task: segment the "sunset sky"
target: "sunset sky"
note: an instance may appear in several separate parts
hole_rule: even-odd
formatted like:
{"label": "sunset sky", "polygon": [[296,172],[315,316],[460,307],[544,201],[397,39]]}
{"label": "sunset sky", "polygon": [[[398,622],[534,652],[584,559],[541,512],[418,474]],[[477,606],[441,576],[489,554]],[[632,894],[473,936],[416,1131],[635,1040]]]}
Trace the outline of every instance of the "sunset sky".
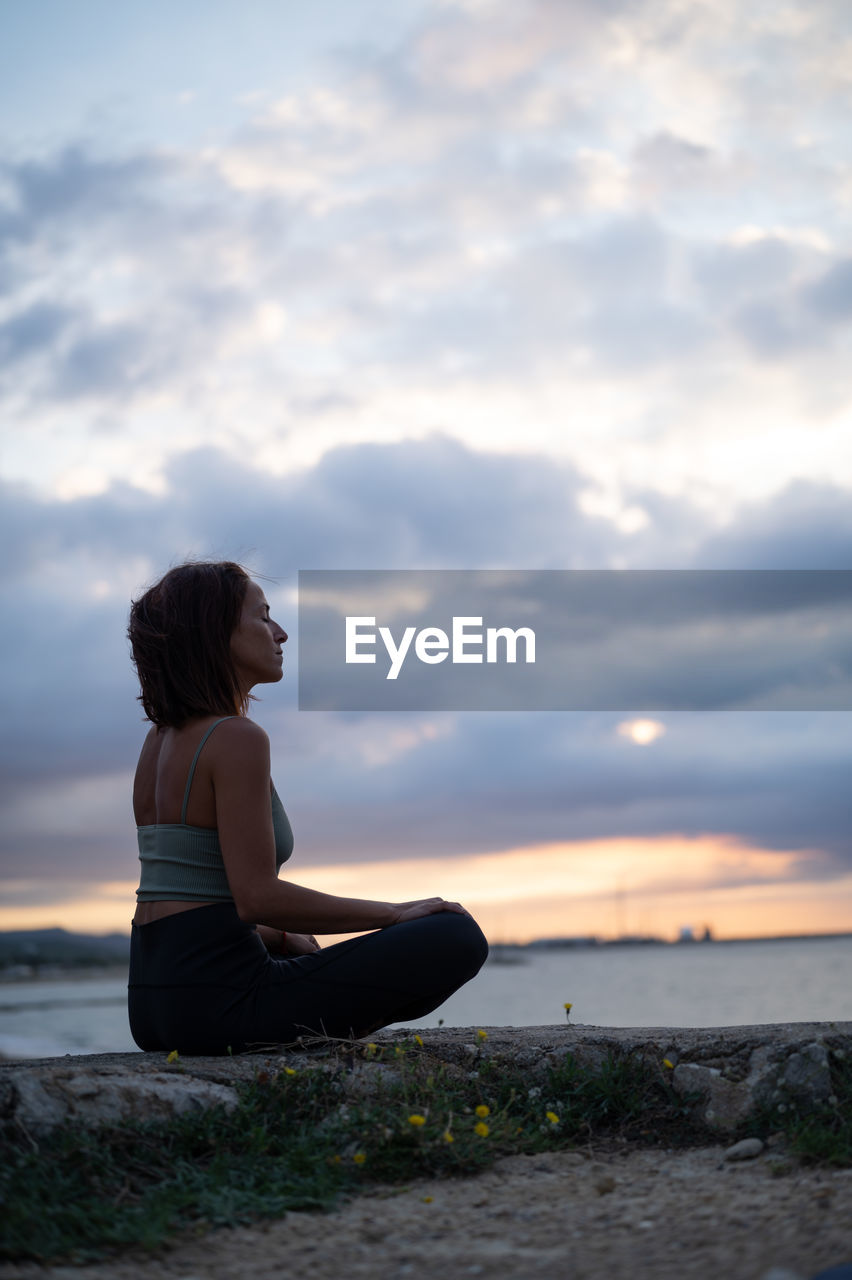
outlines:
{"label": "sunset sky", "polygon": [[283,684],[262,690],[253,714],[271,735],[274,779],[293,823],[297,848],[286,875],[330,892],[397,899],[439,894],[466,902],[494,941],[553,935],[677,934],[686,924],[725,936],[852,930],[852,712],[310,712],[296,710],[298,569],[852,569],[852,10],[839,0],[336,0],[159,1],[43,0],[0,9],[0,413],[2,417],[2,822],[0,826],[0,929],[52,926],[99,932],[129,928],[137,870],[129,788],[144,728],[125,637],[129,599],[185,557],[237,558],[261,575],[276,618],[290,631]]}

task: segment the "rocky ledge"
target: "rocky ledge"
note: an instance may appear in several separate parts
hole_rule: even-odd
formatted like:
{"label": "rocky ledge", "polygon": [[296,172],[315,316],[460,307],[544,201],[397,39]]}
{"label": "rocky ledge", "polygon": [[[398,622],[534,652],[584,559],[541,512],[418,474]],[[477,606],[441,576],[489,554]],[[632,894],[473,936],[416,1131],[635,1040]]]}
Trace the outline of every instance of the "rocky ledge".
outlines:
{"label": "rocky ledge", "polygon": [[[420,1031],[416,1049],[438,1061],[473,1070],[485,1058],[522,1067],[532,1082],[565,1056],[571,1053],[581,1066],[595,1068],[613,1053],[636,1055],[668,1077],[674,1090],[695,1107],[697,1118],[722,1133],[736,1130],[757,1108],[795,1105],[800,1111],[832,1099],[831,1062],[852,1053],[852,1022],[838,1023],[804,1023],[716,1028],[604,1028],[582,1025],[511,1028],[445,1028]],[[0,1129],[41,1133],[67,1121],[89,1125],[110,1124],[128,1118],[154,1120],[217,1104],[232,1108],[237,1102],[236,1084],[278,1071],[347,1058],[349,1087],[354,1091],[368,1088],[378,1072],[389,1070],[387,1047],[414,1039],[414,1031],[398,1030],[376,1034],[377,1051],[369,1058],[337,1042],[309,1043],[223,1058],[133,1053],[86,1055],[0,1062]]]}

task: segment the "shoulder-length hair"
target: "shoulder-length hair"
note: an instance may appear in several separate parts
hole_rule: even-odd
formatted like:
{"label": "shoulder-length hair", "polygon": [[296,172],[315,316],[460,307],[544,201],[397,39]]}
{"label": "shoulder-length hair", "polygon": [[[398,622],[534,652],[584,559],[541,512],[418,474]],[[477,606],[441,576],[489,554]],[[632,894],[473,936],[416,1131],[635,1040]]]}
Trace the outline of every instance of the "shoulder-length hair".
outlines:
{"label": "shoulder-length hair", "polygon": [[148,719],[158,727],[180,727],[192,718],[216,714],[226,715],[245,714],[249,699],[240,689],[231,654],[230,639],[239,621],[250,576],[241,565],[231,562],[189,562],[173,568],[131,605],[128,636],[141,689],[139,698]]}

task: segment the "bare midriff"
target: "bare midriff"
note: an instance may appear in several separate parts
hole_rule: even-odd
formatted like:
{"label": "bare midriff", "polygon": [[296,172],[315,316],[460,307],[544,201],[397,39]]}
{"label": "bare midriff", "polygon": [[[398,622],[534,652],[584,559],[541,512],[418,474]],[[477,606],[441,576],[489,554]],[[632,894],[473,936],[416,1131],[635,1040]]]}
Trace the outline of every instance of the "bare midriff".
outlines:
{"label": "bare midriff", "polygon": [[192,910],[205,906],[218,904],[211,902],[162,901],[138,903],[132,923],[137,926],[142,926],[181,912]]}

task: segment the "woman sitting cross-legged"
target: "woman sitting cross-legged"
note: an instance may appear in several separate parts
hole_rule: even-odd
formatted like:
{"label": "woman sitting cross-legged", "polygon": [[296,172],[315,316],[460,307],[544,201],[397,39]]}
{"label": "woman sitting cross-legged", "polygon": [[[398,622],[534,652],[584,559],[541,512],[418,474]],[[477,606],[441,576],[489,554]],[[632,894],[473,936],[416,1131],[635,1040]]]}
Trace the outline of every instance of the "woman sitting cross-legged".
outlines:
{"label": "woman sitting cross-legged", "polygon": [[[436,897],[404,903],[337,897],[277,878],[293,847],[291,827],[271,779],[268,735],[246,715],[253,686],[281,681],[286,633],[272,618],[262,590],[237,563],[189,563],[171,570],[131,606],[129,633],[145,713],[152,724],[140,754],[133,794],[141,870],[131,942],[129,1012],[132,1035],[141,1049],[200,1054],[236,1053],[254,1045],[288,1043],[304,1036],[361,1037],[391,1023],[427,1015],[479,971],[488,951],[481,929],[462,906]],[[322,949],[314,934],[360,934]]]}

